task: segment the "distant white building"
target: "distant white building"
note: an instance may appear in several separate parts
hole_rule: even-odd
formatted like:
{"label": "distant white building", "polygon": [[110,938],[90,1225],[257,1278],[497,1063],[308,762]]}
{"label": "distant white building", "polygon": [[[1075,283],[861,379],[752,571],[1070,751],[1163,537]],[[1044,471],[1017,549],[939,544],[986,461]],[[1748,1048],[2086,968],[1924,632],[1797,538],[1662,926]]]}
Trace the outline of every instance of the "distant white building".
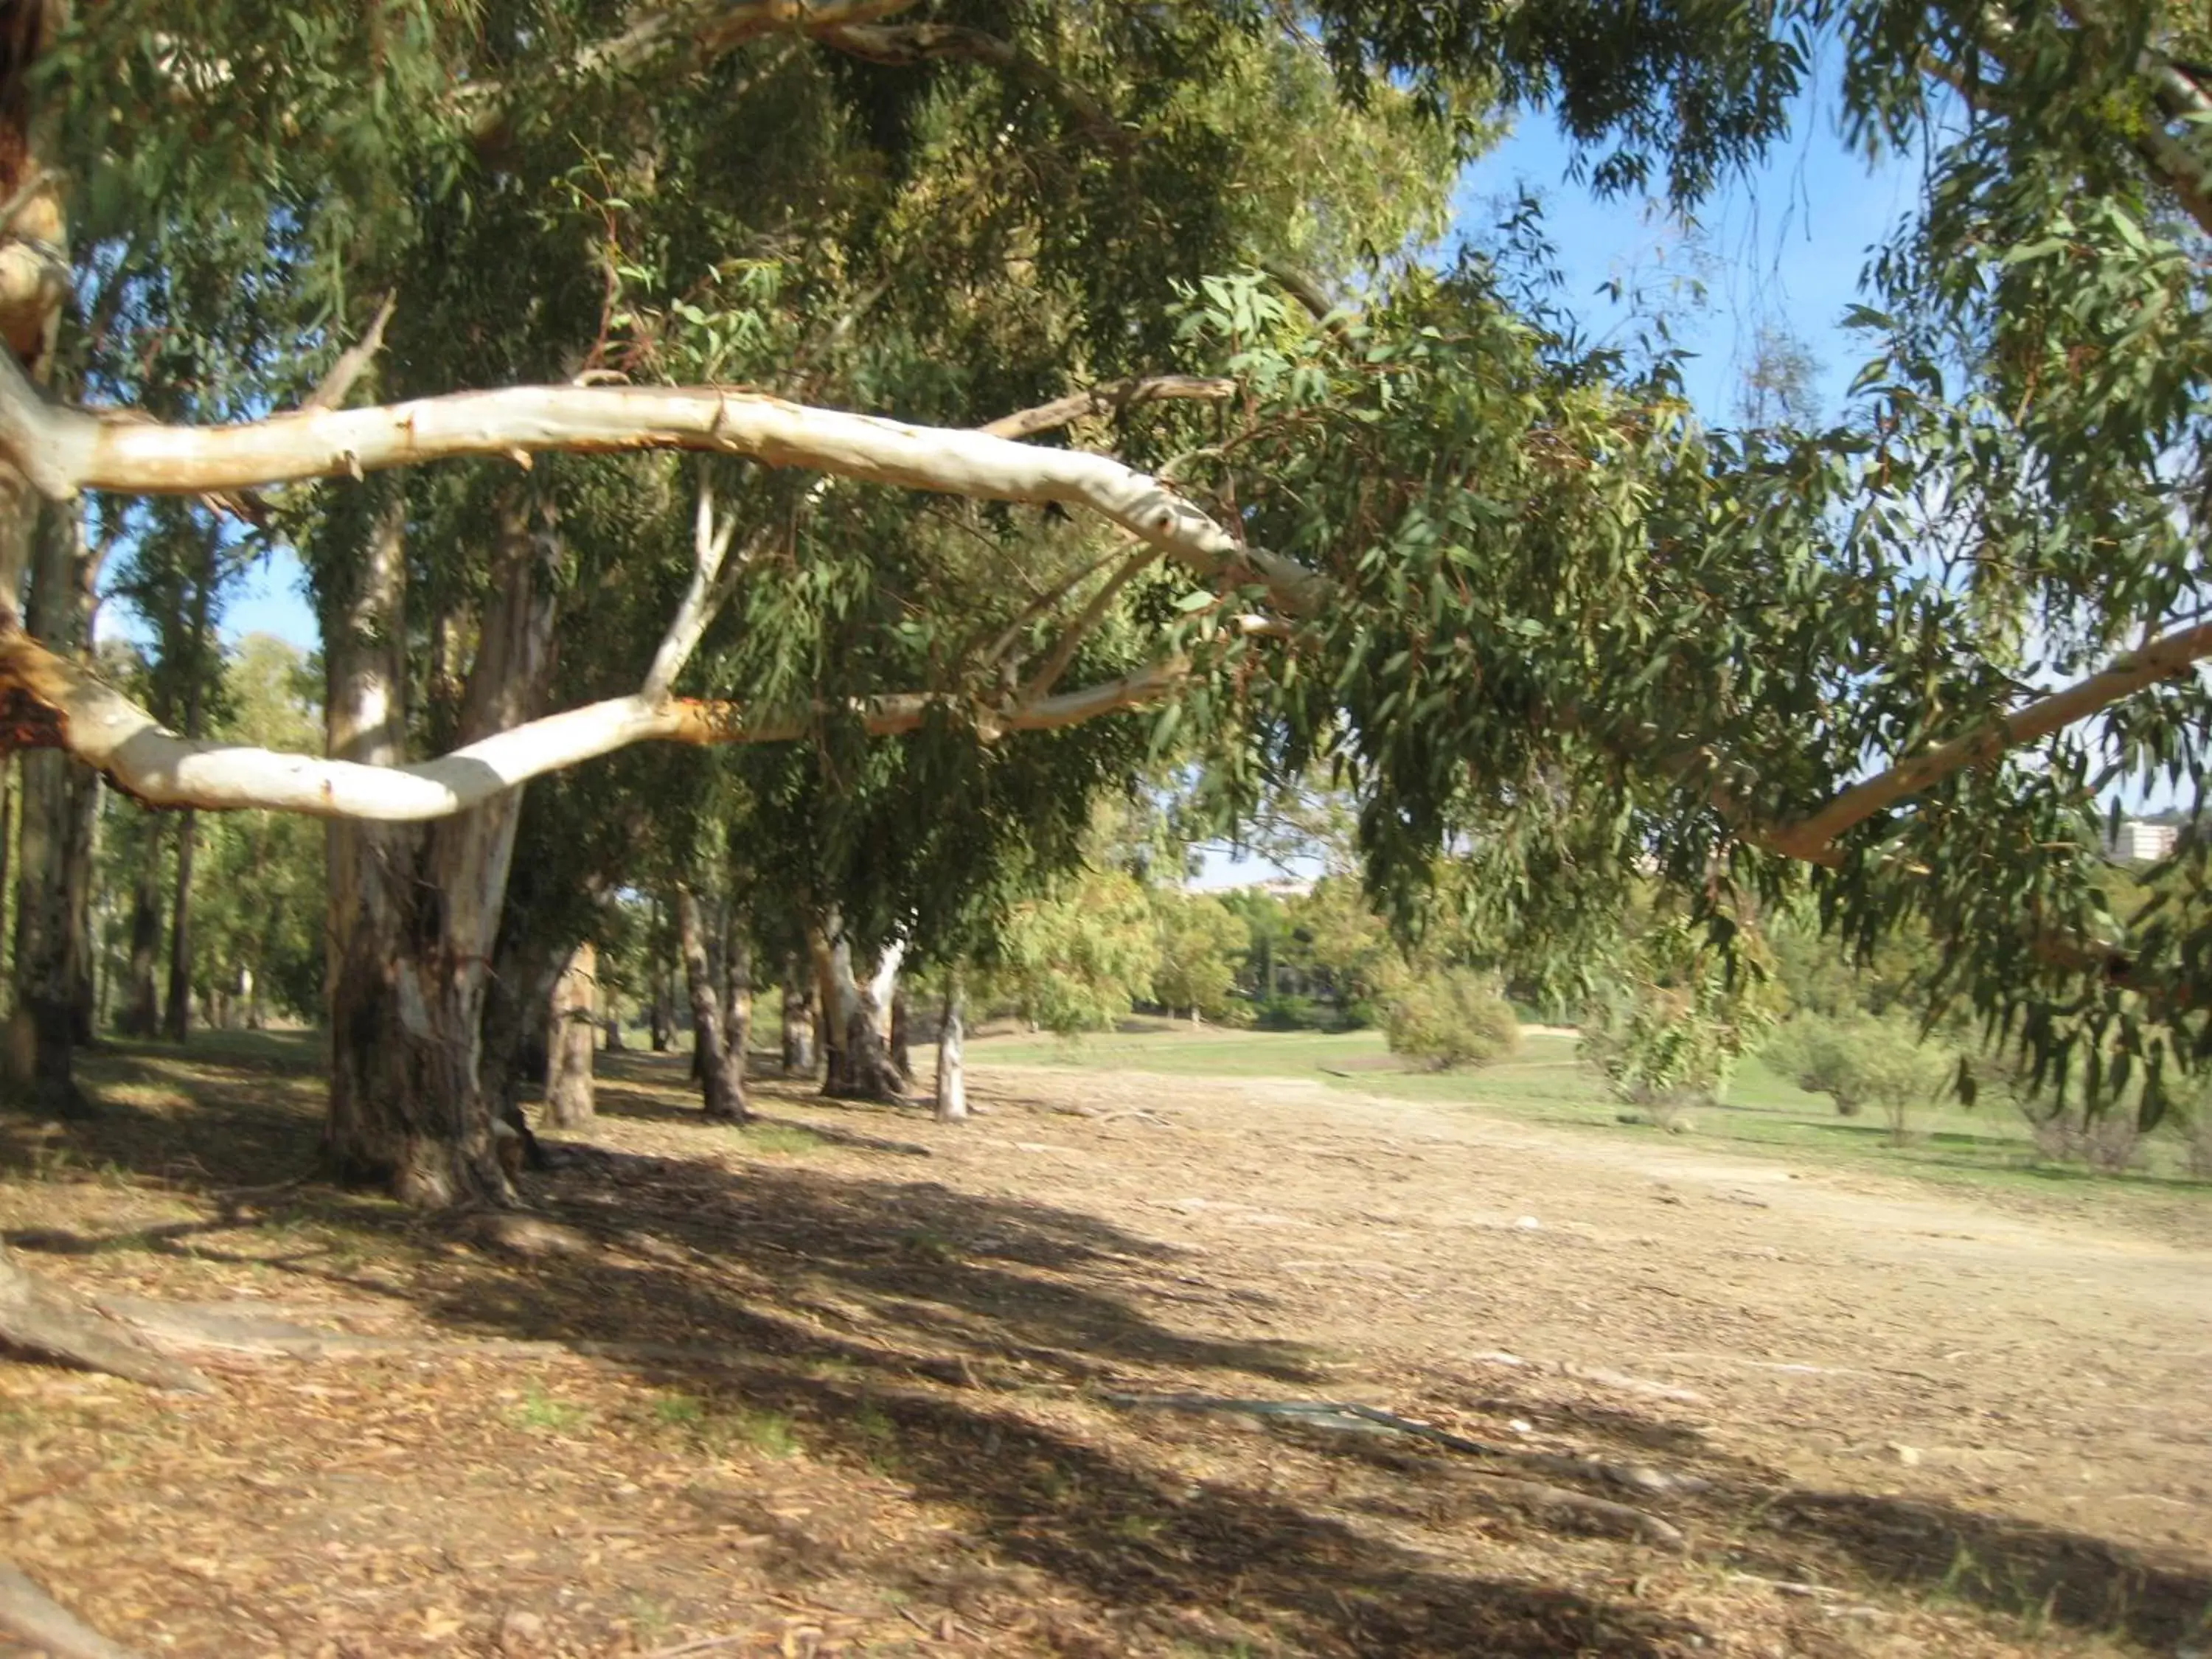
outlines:
{"label": "distant white building", "polygon": [[2118,862],[2154,863],[2170,856],[2175,847],[2178,831],[2176,826],[2133,820],[2123,821],[2112,842],[2112,856]]}

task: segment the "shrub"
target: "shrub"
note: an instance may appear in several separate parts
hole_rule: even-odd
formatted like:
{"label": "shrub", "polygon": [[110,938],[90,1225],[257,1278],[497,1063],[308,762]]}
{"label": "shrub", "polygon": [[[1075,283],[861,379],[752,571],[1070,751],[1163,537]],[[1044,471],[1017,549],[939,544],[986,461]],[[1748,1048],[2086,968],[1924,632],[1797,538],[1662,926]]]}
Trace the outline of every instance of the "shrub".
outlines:
{"label": "shrub", "polygon": [[1678,1112],[1696,1103],[1720,1098],[1739,1056],[1771,1021],[1771,991],[1757,974],[1729,971],[1729,963],[1679,917],[1655,921],[1604,973],[1592,975],[1603,986],[1583,1012],[1578,1056],[1602,1074],[1617,1097],[1641,1107]]}
{"label": "shrub", "polygon": [[1382,1012],[1390,1050],[1405,1057],[1422,1060],[1439,1070],[1460,1066],[1488,1064],[1510,1055],[1518,1048],[1519,1024],[1510,1004],[1498,995],[1492,982],[1468,969],[1446,969],[1409,981],[1397,991]]}
{"label": "shrub", "polygon": [[2201,1109],[2192,1111],[2175,1126],[2182,1140],[2185,1168],[2191,1178],[2212,1182],[2212,1112]]}
{"label": "shrub", "polygon": [[2136,1163],[2142,1149],[2142,1134],[2136,1109],[2123,1103],[2093,1115],[2077,1103],[2057,1111],[2038,1110],[2033,1105],[2023,1103],[2035,1145],[2042,1155],[2055,1161],[2082,1164],[2105,1173],[2122,1173]]}
{"label": "shrub", "polygon": [[1255,1021],[1261,1029],[1279,1031],[1328,1029],[1338,1023],[1335,1013],[1311,997],[1279,992],[1257,1002]]}
{"label": "shrub", "polygon": [[1770,1066],[1790,1077],[1806,1091],[1830,1095],[1840,1115],[1853,1116],[1870,1104],[1882,1109],[1894,1145],[1905,1142],[1911,1110],[1942,1091],[1954,1067],[1954,1057],[1943,1047],[1922,1042],[1918,1028],[1906,1019],[1799,1015],[1779,1027],[1764,1052]]}

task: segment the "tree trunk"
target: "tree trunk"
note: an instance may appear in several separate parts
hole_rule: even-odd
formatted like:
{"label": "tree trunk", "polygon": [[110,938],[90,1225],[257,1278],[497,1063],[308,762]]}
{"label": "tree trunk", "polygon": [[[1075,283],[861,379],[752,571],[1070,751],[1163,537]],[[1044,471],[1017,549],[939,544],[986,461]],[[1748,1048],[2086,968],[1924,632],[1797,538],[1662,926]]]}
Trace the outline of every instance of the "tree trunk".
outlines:
{"label": "tree trunk", "polygon": [[[169,940],[169,963],[164,1030],[168,1039],[181,1044],[188,1039],[192,961],[190,934],[191,884],[197,840],[197,815],[188,808],[179,815],[175,884]],[[206,684],[216,668],[209,659],[208,646],[214,589],[216,582],[219,544],[212,530],[208,531],[205,560],[197,575],[188,644],[190,670],[183,713],[183,735],[191,739],[201,736]]]}
{"label": "tree trunk", "polygon": [[593,1065],[597,983],[597,946],[588,939],[574,947],[553,988],[550,997],[547,1081],[545,1089],[546,1121],[569,1129],[587,1123],[595,1115]]}
{"label": "tree trunk", "polygon": [[841,933],[828,951],[831,990],[824,1000],[830,1012],[825,1023],[831,1033],[842,1035],[842,1047],[834,1049],[823,1092],[837,1097],[889,1102],[903,1098],[902,1081],[890,1058],[888,1019],[903,946],[894,943],[872,963],[857,960],[849,943]]}
{"label": "tree trunk", "polygon": [[890,1062],[903,1084],[909,1085],[915,1081],[911,1050],[911,1008],[908,986],[902,979],[896,982],[891,994],[889,1022],[888,1054]]}
{"label": "tree trunk", "polygon": [[[18,896],[15,942],[15,998],[9,1028],[6,1069],[17,1093],[40,1110],[74,1114],[84,1105],[74,1080],[72,1048],[77,1015],[76,933],[70,877],[76,860],[76,840],[88,827],[80,811],[71,760],[58,749],[37,749],[22,754],[23,804],[16,863]],[[90,612],[80,503],[52,506],[38,515],[27,627],[54,648],[74,653],[86,638]]]}
{"label": "tree trunk", "polygon": [[[15,842],[15,764],[13,750],[0,751],[0,939],[4,939],[11,855]],[[0,1073],[5,1072],[4,1054],[0,1054]],[[5,599],[13,596],[0,595],[0,607],[4,607]],[[4,499],[0,497],[0,508],[4,508]],[[4,476],[5,467],[0,467],[0,476]]]}
{"label": "tree trunk", "polygon": [[750,1037],[753,1011],[753,945],[739,917],[739,907],[732,902],[723,954],[725,984],[723,1008],[725,1045],[731,1063],[743,1078]]}
{"label": "tree trunk", "polygon": [[[426,829],[333,823],[330,846],[331,1077],[325,1155],[339,1178],[386,1187],[404,1202],[427,1207],[513,1200],[480,1073],[483,1014],[522,797],[519,788]],[[394,507],[376,525],[356,590],[331,635],[328,716],[333,755],[376,764],[399,759],[404,730],[404,556],[402,515]],[[550,674],[557,538],[548,515],[536,529],[514,503],[501,514],[499,555],[461,717],[461,742],[473,741],[533,716]]]}
{"label": "tree trunk", "polygon": [[964,1051],[963,988],[957,971],[949,974],[938,1041],[936,1074],[936,1115],[938,1121],[948,1122],[965,1121],[969,1116],[964,1074]]}
{"label": "tree trunk", "polygon": [[102,782],[99,775],[82,767],[70,768],[72,819],[65,881],[71,939],[72,994],[72,1042],[77,1047],[91,1047],[98,1035],[96,969],[98,957],[92,926],[92,907]]}
{"label": "tree trunk", "polygon": [[545,1168],[547,1161],[528,1124],[520,1103],[525,1088],[545,1079],[546,1029],[553,990],[568,956],[560,945],[527,936],[513,925],[502,925],[486,998],[478,1076],[494,1121],[506,1126],[519,1146],[527,1167]]}
{"label": "tree trunk", "polygon": [[626,1045],[621,1013],[611,996],[604,1020],[605,1047],[610,1053],[623,1051]]}
{"label": "tree trunk", "polygon": [[161,1008],[155,984],[155,965],[161,945],[161,860],[159,836],[160,819],[142,812],[138,826],[139,866],[134,880],[125,1006],[118,1024],[125,1035],[141,1038],[153,1037],[160,1027]]}
{"label": "tree trunk", "polygon": [[[830,917],[807,924],[807,944],[814,987],[814,1039],[821,1066],[823,1093],[835,1096],[848,1087],[847,1046],[837,954],[829,937],[836,923],[834,912]],[[849,977],[849,957],[843,965]]]}
{"label": "tree trunk", "polygon": [[700,1069],[705,1115],[712,1121],[741,1123],[748,1119],[740,1066],[726,1049],[720,998],[707,951],[707,933],[698,901],[690,888],[679,885],[676,892],[678,933],[693,1018],[695,1049]]}
{"label": "tree trunk", "polygon": [[182,1044],[189,1036],[191,983],[190,898],[197,836],[196,813],[188,809],[179,814],[176,868],[169,935],[169,951],[163,1033],[169,1040]]}
{"label": "tree trunk", "polygon": [[649,974],[649,1043],[653,1053],[666,1053],[672,1046],[675,1023],[672,976],[663,947],[665,942],[660,907],[657,900],[652,903],[647,944],[651,964]]}
{"label": "tree trunk", "polygon": [[802,969],[796,956],[787,960],[782,985],[781,1006],[781,1069],[786,1076],[811,1075],[815,1064],[814,1034],[816,995],[812,977]]}

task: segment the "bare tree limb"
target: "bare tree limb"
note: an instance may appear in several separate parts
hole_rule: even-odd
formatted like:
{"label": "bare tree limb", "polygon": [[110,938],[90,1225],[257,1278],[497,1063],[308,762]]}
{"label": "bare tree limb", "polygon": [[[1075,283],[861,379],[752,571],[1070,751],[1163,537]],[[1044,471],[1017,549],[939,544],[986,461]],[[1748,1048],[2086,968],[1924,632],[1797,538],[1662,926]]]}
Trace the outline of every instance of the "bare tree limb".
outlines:
{"label": "bare tree limb", "polygon": [[0,450],[47,496],[64,500],[87,488],[138,493],[202,493],[330,476],[353,476],[445,459],[675,448],[746,456],[767,465],[806,467],[854,480],[984,499],[1088,507],[1207,579],[1243,573],[1267,586],[1276,606],[1297,615],[1317,611],[1328,588],[1326,580],[1291,561],[1241,544],[1225,527],[1153,478],[1107,456],[1027,445],[974,431],[915,426],[877,417],[798,405],[761,393],[720,388],[545,386],[462,393],[347,410],[304,410],[234,426],[198,428],[100,417],[46,398],[9,354],[0,353]]}
{"label": "bare tree limb", "polygon": [[641,686],[641,696],[656,702],[665,698],[719,608],[721,568],[737,524],[733,514],[717,520],[712,487],[702,472],[698,486],[695,526],[695,559],[692,576],[685,594],[659,647]]}
{"label": "bare tree limb", "polygon": [[161,1387],[201,1393],[211,1392],[210,1385],[196,1370],[137,1343],[127,1332],[70,1303],[15,1264],[5,1247],[0,1247],[0,1353],[29,1354],[47,1360]]}
{"label": "bare tree limb", "polygon": [[395,311],[397,291],[386,295],[371,324],[360,340],[340,354],[330,372],[302,403],[302,410],[328,410],[340,407],[377,353],[381,349],[385,331]]}
{"label": "bare tree limb", "polygon": [[1991,727],[1954,739],[1844,791],[1813,816],[1759,837],[1762,843],[1788,856],[1817,862],[1833,863],[1832,842],[1866,819],[1955,772],[1984,763],[2006,750],[2052,734],[2162,679],[2183,673],[2191,664],[2212,655],[2212,623],[2203,623],[2166,635],[2099,672],[2008,715]]}
{"label": "bare tree limb", "polygon": [[783,713],[752,711],[736,702],[629,696],[589,704],[514,726],[434,759],[406,765],[381,766],[181,738],[86,671],[17,631],[0,635],[0,746],[58,746],[106,775],[115,786],[148,805],[220,811],[258,807],[322,817],[387,822],[423,822],[465,811],[527,781],[641,742],[662,741],[702,745],[785,741],[802,736],[821,720],[844,713],[878,736],[914,732],[940,708],[970,719],[986,734],[1055,729],[1157,700],[1187,676],[1189,665],[1179,657],[1107,683],[1047,697],[1017,699],[1003,706],[975,706],[938,692],[893,694]]}
{"label": "bare tree limb", "polygon": [[1032,699],[1047,695],[1066,669],[1081,642],[1095,628],[1127,583],[1159,557],[1157,550],[1143,549],[1122,562],[1064,633],[1049,658],[1028,686],[1025,695]]}
{"label": "bare tree limb", "polygon": [[1315,320],[1327,322],[1338,310],[1317,276],[1283,259],[1264,258],[1258,262],[1258,268],[1308,309]]}
{"label": "bare tree limb", "polygon": [[[2130,144],[2157,179],[2169,189],[2201,229],[2212,235],[2212,159],[2154,123],[2147,122],[2130,139]],[[2187,124],[2193,136],[2212,135],[2212,99],[2196,79],[2154,46],[2140,52],[2133,69],[2145,81],[2151,102],[2166,118]],[[1932,52],[1922,53],[1923,70],[1943,82],[1978,109],[1990,110],[1998,88]],[[1984,7],[1974,30],[1977,47],[1996,63],[2010,67],[2008,53],[2018,33],[2013,21],[1992,7]],[[2065,8],[2080,27],[2087,9],[2077,0]]]}
{"label": "bare tree limb", "polygon": [[1238,382],[1226,378],[1171,374],[1119,380],[1001,417],[975,428],[983,434],[1021,441],[1090,416],[1109,414],[1139,404],[1170,400],[1224,401],[1236,395]]}

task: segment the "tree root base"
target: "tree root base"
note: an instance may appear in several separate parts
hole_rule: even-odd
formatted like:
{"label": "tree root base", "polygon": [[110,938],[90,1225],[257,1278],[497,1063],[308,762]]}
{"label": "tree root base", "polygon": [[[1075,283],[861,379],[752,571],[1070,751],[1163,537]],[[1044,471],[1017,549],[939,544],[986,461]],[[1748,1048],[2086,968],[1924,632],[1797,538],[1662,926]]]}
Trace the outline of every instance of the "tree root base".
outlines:
{"label": "tree root base", "polygon": [[51,1599],[32,1579],[9,1564],[0,1560],[0,1633],[23,1642],[58,1659],[137,1659],[136,1654],[106,1638]]}
{"label": "tree root base", "polygon": [[0,1352],[118,1376],[153,1386],[199,1393],[213,1393],[212,1384],[198,1371],[147,1347],[101,1319],[61,1299],[15,1265],[9,1256],[0,1252]]}

